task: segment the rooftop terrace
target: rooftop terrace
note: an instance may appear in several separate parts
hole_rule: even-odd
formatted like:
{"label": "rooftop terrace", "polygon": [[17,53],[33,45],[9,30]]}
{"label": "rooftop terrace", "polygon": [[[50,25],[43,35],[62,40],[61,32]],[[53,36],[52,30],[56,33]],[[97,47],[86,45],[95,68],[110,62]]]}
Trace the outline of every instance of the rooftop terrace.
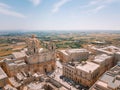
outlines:
{"label": "rooftop terrace", "polygon": [[94,85],[90,90],[98,90],[98,88],[101,89],[101,88],[105,88],[105,90],[120,90],[120,66],[118,65],[117,65],[111,69],[104,74]]}
{"label": "rooftop terrace", "polygon": [[86,72],[89,73],[91,73],[98,69],[100,66],[99,65],[92,62],[86,61],[85,65],[84,63],[83,65],[82,63],[77,66],[76,68]]}
{"label": "rooftop terrace", "polygon": [[112,57],[107,55],[107,54],[104,54],[96,56],[94,60],[92,61],[99,63],[103,62],[107,59],[111,58]]}

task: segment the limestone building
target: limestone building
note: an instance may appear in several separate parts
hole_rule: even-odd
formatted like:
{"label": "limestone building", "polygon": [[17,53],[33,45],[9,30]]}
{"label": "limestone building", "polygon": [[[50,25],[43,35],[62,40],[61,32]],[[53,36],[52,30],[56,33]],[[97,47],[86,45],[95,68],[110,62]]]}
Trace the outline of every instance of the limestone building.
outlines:
{"label": "limestone building", "polygon": [[15,59],[18,60],[25,59],[26,55],[27,54],[23,51],[19,51],[21,52],[13,52],[11,58],[11,59]]}
{"label": "limestone building", "polygon": [[99,78],[99,80],[88,90],[120,90],[120,65],[117,65],[115,66],[108,71]]}
{"label": "limestone building", "polygon": [[27,55],[27,60],[26,61],[29,66],[30,66],[30,70],[36,72],[36,71],[45,72],[46,73],[54,70],[55,68],[55,50],[51,44],[48,45],[50,46],[46,49],[42,48],[40,48],[40,43],[38,39],[33,35],[32,38],[28,39],[27,42],[28,49],[26,53]]}
{"label": "limestone building", "polygon": [[47,73],[53,71],[55,68],[55,51],[54,46],[51,45],[53,44],[49,44],[49,48],[45,49],[40,47],[40,43],[38,39],[33,35],[32,37],[27,39],[26,41],[27,45],[27,46],[28,47],[23,50],[19,52],[13,52],[13,53],[10,59],[5,59],[4,62],[6,68],[5,69],[5,70],[9,76],[13,76],[17,74],[18,72],[25,71],[25,72],[27,71],[31,71],[32,73],[36,72]]}
{"label": "limestone building", "polygon": [[110,56],[106,54],[103,54],[95,56],[95,58],[91,61],[93,62],[100,65],[100,71],[99,72],[101,76],[105,71],[106,71],[110,69],[110,68],[114,66],[114,57],[112,56]]}
{"label": "limestone building", "polygon": [[6,74],[0,66],[0,88],[1,88],[7,84],[7,80],[8,78]]}
{"label": "limestone building", "polygon": [[40,44],[39,40],[36,38],[35,39],[35,35],[32,35],[32,37],[26,40],[27,46],[28,51],[27,52],[28,55],[39,54]]}
{"label": "limestone building", "polygon": [[5,86],[4,86],[3,90],[17,90],[17,89],[8,84]]}
{"label": "limestone building", "polygon": [[101,48],[98,48],[93,46],[92,48],[91,46],[92,52],[94,52],[95,55],[102,54],[106,54],[111,56],[115,59],[114,60],[113,64],[116,65],[119,61],[120,63],[120,48],[113,46],[109,46]]}
{"label": "limestone building", "polygon": [[117,60],[117,62],[120,62],[120,51],[118,52],[116,52],[115,55],[115,60]]}
{"label": "limestone building", "polygon": [[22,72],[16,73],[18,74],[13,77],[10,77],[9,80],[10,85],[11,85],[18,90],[68,90],[70,89],[66,87],[57,81],[45,75],[41,74],[38,72],[33,74],[28,72]]}
{"label": "limestone building", "polygon": [[95,47],[91,47],[91,48],[94,52],[96,54],[102,54],[113,55],[113,57],[115,53],[120,51],[120,48],[113,46],[106,46],[108,47],[99,48]]}
{"label": "limestone building", "polygon": [[79,61],[88,59],[89,53],[86,49],[68,49],[64,50],[59,50],[58,53],[58,57],[59,57],[61,61],[66,62],[73,61],[71,60],[75,61]]}
{"label": "limestone building", "polygon": [[112,67],[114,66],[114,57],[112,56],[110,56],[106,54],[102,54],[95,56],[93,60],[91,61],[82,61],[81,63],[76,61],[70,62],[66,64],[63,65],[63,76],[64,76],[73,80],[78,83],[83,84],[85,86],[89,86],[89,87],[94,84],[95,80],[96,82],[97,80],[100,76],[101,75]]}
{"label": "limestone building", "polygon": [[17,74],[18,72],[23,71],[28,71],[28,66],[24,59],[20,60],[12,59],[5,59],[4,62],[5,65],[3,66],[5,66],[4,69],[6,72],[8,76],[13,76]]}
{"label": "limestone building", "polygon": [[100,65],[97,64],[92,62],[87,61],[85,62],[80,63],[78,62],[71,62],[70,64],[70,62],[66,64],[63,65],[63,76],[64,76],[71,79],[77,83],[82,84],[82,85],[90,87],[90,86],[94,84],[94,83],[97,79],[99,77]]}

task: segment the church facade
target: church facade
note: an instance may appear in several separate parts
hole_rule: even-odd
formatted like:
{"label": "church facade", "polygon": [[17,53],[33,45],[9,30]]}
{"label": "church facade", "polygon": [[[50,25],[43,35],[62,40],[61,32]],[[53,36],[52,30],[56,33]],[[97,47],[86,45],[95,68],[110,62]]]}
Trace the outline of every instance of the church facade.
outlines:
{"label": "church facade", "polygon": [[53,45],[54,44],[49,43],[51,44],[49,44],[47,49],[43,48],[40,48],[40,43],[38,39],[33,35],[32,36],[32,37],[27,39],[26,41],[27,47],[26,49],[20,52],[15,52],[13,53],[13,57],[10,59],[6,59],[5,62],[6,67],[6,71],[9,76],[13,76],[20,72],[28,72],[28,71],[32,73],[37,72],[46,74],[44,73],[47,73],[52,72],[55,68],[55,57],[56,59],[55,55],[56,57],[55,53],[55,49]]}

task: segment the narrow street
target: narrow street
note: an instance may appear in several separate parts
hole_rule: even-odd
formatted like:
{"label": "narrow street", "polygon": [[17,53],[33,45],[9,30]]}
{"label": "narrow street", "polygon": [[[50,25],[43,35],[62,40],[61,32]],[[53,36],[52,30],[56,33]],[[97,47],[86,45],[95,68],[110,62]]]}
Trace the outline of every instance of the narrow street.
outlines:
{"label": "narrow street", "polygon": [[57,65],[56,69],[54,73],[52,73],[51,77],[54,78],[54,79],[67,87],[68,87],[72,90],[78,90],[76,88],[68,84],[67,82],[63,81],[63,79],[60,79],[60,76],[62,76],[62,65],[60,61],[58,59],[56,62],[56,67]]}

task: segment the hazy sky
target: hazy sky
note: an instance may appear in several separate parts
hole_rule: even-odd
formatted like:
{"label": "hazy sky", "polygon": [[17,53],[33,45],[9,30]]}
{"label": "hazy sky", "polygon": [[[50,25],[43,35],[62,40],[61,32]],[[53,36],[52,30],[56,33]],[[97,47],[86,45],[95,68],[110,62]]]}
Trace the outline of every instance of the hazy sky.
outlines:
{"label": "hazy sky", "polygon": [[120,30],[120,0],[0,0],[0,30],[44,30],[88,30],[98,29],[99,30]]}

